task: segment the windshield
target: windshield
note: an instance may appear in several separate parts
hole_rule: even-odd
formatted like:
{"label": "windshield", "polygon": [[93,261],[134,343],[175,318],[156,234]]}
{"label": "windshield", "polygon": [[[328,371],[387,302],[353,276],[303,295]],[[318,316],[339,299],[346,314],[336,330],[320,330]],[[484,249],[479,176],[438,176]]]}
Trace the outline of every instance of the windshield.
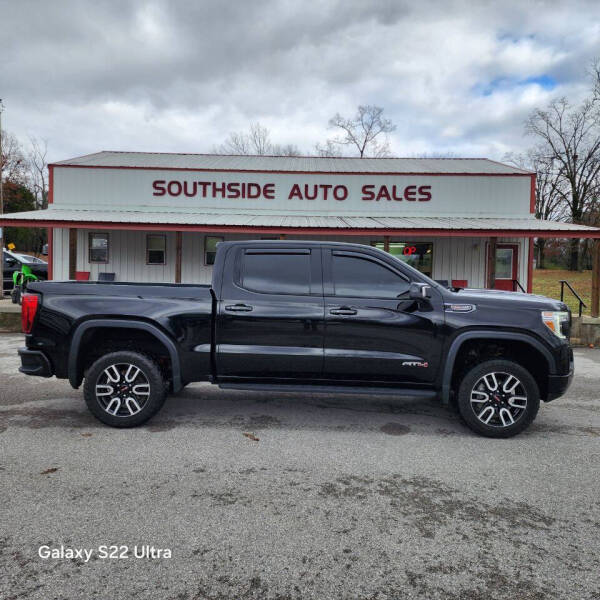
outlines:
{"label": "windshield", "polygon": [[29,264],[45,264],[45,261],[44,261],[40,259],[32,256],[21,254],[13,254],[13,256],[22,262]]}

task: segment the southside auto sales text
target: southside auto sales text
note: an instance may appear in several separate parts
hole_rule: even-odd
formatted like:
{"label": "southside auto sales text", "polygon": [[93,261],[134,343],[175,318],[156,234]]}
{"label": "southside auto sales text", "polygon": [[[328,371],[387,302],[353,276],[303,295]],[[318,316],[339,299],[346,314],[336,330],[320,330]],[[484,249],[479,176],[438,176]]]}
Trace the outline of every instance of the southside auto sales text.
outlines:
{"label": "southside auto sales text", "polygon": [[69,547],[62,545],[55,547],[43,545],[38,548],[38,556],[42,559],[64,559],[68,560],[79,559],[85,563],[89,562],[95,555],[98,559],[127,559],[131,558],[140,559],[169,559],[173,556],[170,548],[157,548],[153,546],[145,544],[137,544],[132,547],[125,545],[100,545],[95,548]]}
{"label": "southside auto sales text", "polygon": [[[276,183],[261,184],[254,182],[227,182],[164,180],[153,180],[153,196],[221,198],[232,199],[252,199],[263,198],[269,200],[275,199],[276,193]],[[376,185],[366,184],[361,187],[361,201],[393,201],[426,202],[432,200],[431,185],[425,185]],[[322,184],[293,184],[286,197],[290,200],[324,200],[345,201],[350,193],[345,185]]]}

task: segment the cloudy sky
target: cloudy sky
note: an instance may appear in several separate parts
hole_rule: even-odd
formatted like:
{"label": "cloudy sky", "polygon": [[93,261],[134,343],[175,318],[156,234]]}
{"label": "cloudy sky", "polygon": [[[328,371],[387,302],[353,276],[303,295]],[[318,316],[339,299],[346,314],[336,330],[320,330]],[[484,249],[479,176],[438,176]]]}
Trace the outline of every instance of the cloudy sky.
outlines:
{"label": "cloudy sky", "polygon": [[517,1],[512,2],[333,0],[166,0],[162,1],[94,0],[0,0],[0,97],[5,102],[4,128],[26,142],[29,135],[49,140],[50,160],[59,160],[104,149],[189,152],[209,152],[230,133],[257,121],[270,129],[274,143],[293,143],[307,153],[331,134],[326,123],[335,112],[351,115],[359,104],[379,104],[398,127],[390,139],[393,154],[400,156],[437,152],[500,158],[508,151],[523,151],[532,141],[523,135],[523,122],[529,112],[557,95],[579,100],[589,91],[585,72],[594,57],[600,57],[600,1],[583,2]]}

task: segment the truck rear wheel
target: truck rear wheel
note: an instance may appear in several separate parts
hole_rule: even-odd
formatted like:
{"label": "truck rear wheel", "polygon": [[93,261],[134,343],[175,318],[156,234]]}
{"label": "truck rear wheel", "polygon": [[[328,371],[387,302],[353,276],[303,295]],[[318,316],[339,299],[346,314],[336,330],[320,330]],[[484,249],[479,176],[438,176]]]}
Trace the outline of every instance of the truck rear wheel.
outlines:
{"label": "truck rear wheel", "polygon": [[465,374],[460,384],[457,398],[459,413],[469,428],[485,437],[504,438],[511,437],[526,429],[536,417],[540,404],[539,391],[536,381],[528,371],[516,363],[508,360],[489,360],[475,366]]}
{"label": "truck rear wheel", "polygon": [[101,422],[114,427],[133,427],[143,424],[151,418],[160,410],[166,398],[166,384],[159,367],[151,358],[140,353],[131,351],[120,351],[107,354],[95,361],[86,373],[84,388],[84,398],[89,409]]}

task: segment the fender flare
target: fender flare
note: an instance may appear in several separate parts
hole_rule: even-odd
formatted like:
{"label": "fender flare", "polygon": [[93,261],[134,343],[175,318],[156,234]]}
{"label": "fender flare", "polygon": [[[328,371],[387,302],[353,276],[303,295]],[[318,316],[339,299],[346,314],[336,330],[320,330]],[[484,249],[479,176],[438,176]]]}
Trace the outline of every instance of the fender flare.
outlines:
{"label": "fender flare", "polygon": [[548,362],[549,374],[555,374],[555,362],[551,353],[542,343],[531,336],[523,333],[513,332],[505,332],[493,330],[478,330],[474,331],[470,331],[459,334],[452,342],[448,351],[443,373],[441,391],[443,404],[449,404],[452,373],[456,357],[460,348],[465,341],[472,339],[478,339],[487,338],[517,341],[528,343],[542,354]]}
{"label": "fender flare", "polygon": [[177,348],[172,340],[162,331],[157,327],[151,324],[141,321],[111,319],[113,320],[101,319],[93,319],[81,323],[76,329],[73,335],[70,347],[68,359],[68,376],[71,386],[76,389],[81,385],[82,378],[78,375],[79,357],[79,351],[83,335],[89,330],[95,328],[112,328],[135,329],[142,330],[149,333],[160,341],[166,347],[170,357],[172,371],[173,387],[173,392],[177,392],[182,388],[180,359]]}

